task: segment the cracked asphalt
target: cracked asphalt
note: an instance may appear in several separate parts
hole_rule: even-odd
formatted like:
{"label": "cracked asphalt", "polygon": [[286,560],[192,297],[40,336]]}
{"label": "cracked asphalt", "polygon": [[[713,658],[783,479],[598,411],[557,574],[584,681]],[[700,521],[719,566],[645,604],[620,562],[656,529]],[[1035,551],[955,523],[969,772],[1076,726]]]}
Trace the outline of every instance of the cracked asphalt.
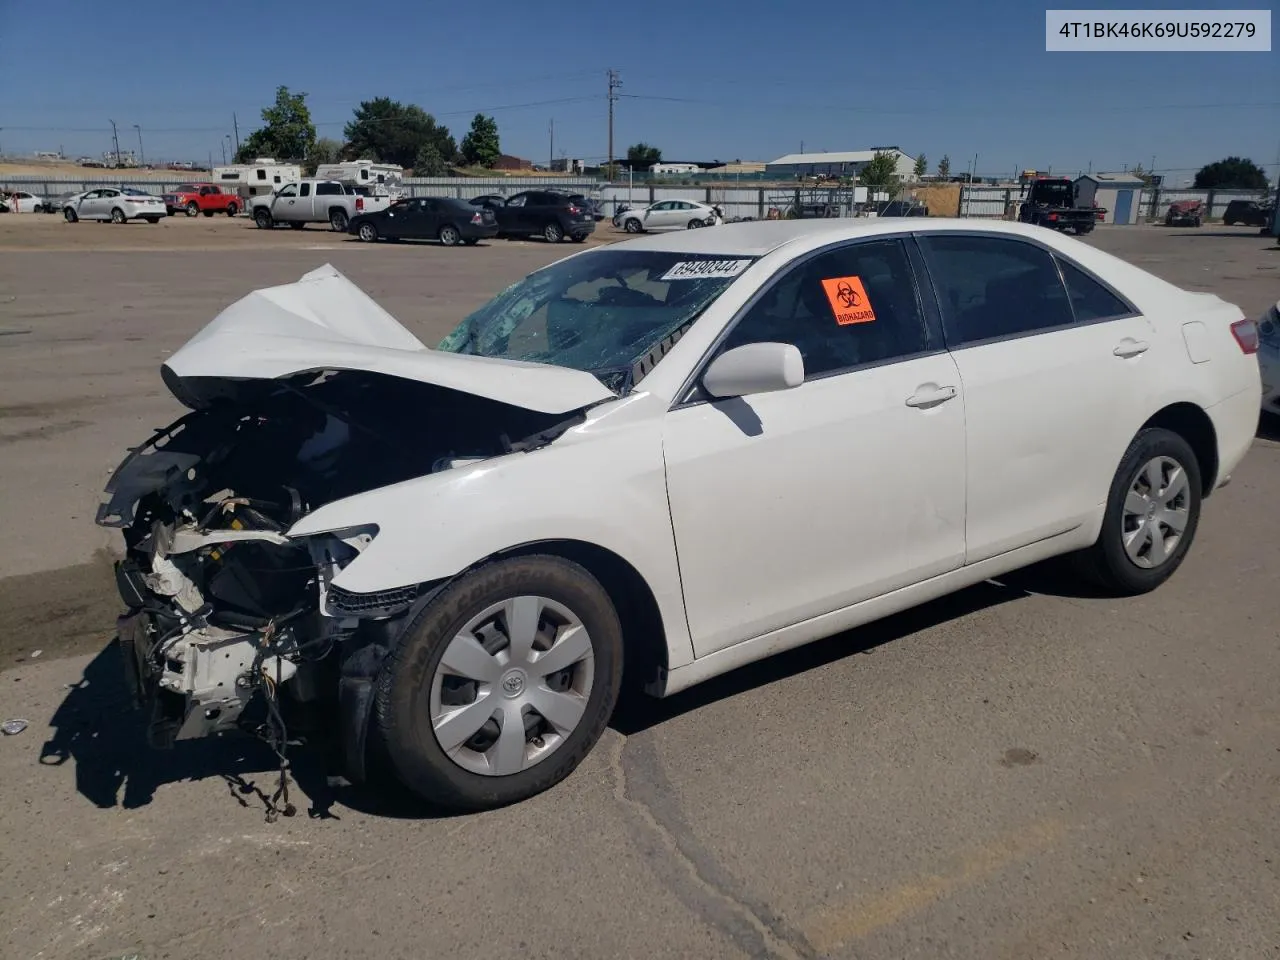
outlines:
{"label": "cracked asphalt", "polygon": [[[354,790],[328,778],[312,757],[299,757],[293,794],[299,816],[265,823],[263,800],[277,788],[269,754],[249,741],[197,742],[165,755],[145,750],[110,639],[117,605],[109,575],[110,540],[90,522],[101,485],[124,451],[177,413],[157,378],[160,360],[242,293],[331,261],[428,342],[486,297],[557,253],[541,243],[497,243],[474,249],[355,245],[321,231],[258,241],[229,234],[214,244],[176,221],[165,249],[125,251],[112,228],[80,225],[104,238],[97,249],[71,250],[0,239],[0,716],[28,719],[24,733],[0,738],[1,958],[123,957],[796,958],[1280,958],[1280,591],[1273,589],[1280,562],[1280,426],[1268,422],[1232,483],[1208,501],[1194,550],[1173,581],[1151,596],[1121,601],[1088,595],[1052,568],[1030,570],[746,668],[668,700],[628,702],[584,765],[557,789],[518,806],[477,816],[438,819],[394,790]],[[1192,289],[1214,290],[1255,316],[1280,294],[1280,252],[1244,230],[1099,229],[1090,241]]]}

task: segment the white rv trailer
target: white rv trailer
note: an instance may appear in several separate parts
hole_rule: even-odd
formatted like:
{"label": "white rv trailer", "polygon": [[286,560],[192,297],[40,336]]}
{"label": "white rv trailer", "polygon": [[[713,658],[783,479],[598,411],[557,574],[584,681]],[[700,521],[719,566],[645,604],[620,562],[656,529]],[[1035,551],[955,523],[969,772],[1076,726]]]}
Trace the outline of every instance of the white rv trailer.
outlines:
{"label": "white rv trailer", "polygon": [[271,194],[285,184],[302,179],[302,169],[298,164],[281,163],[271,158],[257,158],[251,163],[215,167],[211,174],[212,181],[228,192],[238,193],[242,198]]}
{"label": "white rv trailer", "polygon": [[379,163],[368,160],[358,160],[346,162],[319,165],[316,172],[316,178],[337,180],[352,186],[369,188],[371,194],[378,195],[384,194],[397,198],[405,195],[403,180],[404,169],[400,165]]}

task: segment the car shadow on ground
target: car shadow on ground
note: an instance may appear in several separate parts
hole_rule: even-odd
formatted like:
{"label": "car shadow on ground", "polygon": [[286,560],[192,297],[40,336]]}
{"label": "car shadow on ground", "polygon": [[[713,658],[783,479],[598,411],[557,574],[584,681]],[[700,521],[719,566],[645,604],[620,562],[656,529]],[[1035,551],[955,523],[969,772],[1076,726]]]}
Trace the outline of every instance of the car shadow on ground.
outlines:
{"label": "car shadow on ground", "polygon": [[1267,235],[1261,233],[1256,228],[1251,230],[1245,228],[1233,229],[1229,228],[1216,230],[1208,232],[1199,232],[1188,228],[1183,232],[1179,232],[1171,235],[1181,239],[1191,238],[1200,239],[1237,239],[1242,238],[1267,239]]}
{"label": "car shadow on ground", "polygon": [[[272,803],[280,778],[277,758],[266,745],[245,735],[180,742],[172,750],[154,750],[146,742],[146,714],[133,706],[119,645],[112,641],[86,665],[81,680],[73,684],[51,718],[52,734],[42,747],[39,763],[50,767],[74,762],[76,791],[100,809],[136,809],[149,805],[162,785],[219,778],[225,783],[229,803],[259,810],[265,816],[285,802]],[[628,737],[706,705],[862,653],[932,626],[1038,593],[1065,596],[1094,596],[1050,562],[996,581],[989,581],[894,616],[751,664],[661,701],[629,688],[624,693],[609,726]],[[290,750],[290,795],[299,815],[314,819],[342,819],[335,807],[393,819],[435,819],[453,816],[412,795],[385,773],[385,760],[371,757],[372,778],[368,785],[352,785],[339,775],[331,743],[315,741]]]}

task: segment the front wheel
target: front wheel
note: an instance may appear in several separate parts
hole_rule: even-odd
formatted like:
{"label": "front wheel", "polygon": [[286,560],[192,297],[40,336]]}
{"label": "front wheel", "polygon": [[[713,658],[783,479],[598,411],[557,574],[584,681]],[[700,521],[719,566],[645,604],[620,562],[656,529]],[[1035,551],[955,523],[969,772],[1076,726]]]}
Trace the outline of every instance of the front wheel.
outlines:
{"label": "front wheel", "polygon": [[273,225],[273,219],[271,213],[265,209],[260,209],[254,212],[254,220],[257,227],[261,229],[270,229]]}
{"label": "front wheel", "polygon": [[442,245],[451,247],[459,244],[461,240],[461,235],[457,228],[449,223],[440,228],[438,239]]}
{"label": "front wheel", "polygon": [[1202,480],[1198,460],[1185,438],[1164,428],[1146,428],[1135,437],[1121,461],[1110,488],[1100,535],[1094,545],[1073,557],[1079,572],[1112,594],[1134,595],[1152,591],[1172,576],[1187,554],[1198,527],[1202,495]]}
{"label": "front wheel", "polygon": [[69,223],[74,223],[78,221],[78,216],[75,210],[70,207],[66,207],[63,212],[65,221]]}
{"label": "front wheel", "polygon": [[624,229],[627,233],[634,234],[638,234],[642,231],[642,227],[640,221],[634,218],[630,218],[625,221]]}
{"label": "front wheel", "polygon": [[234,217],[238,214],[239,210],[238,206],[234,203],[229,203],[226,208],[227,217]]}
{"label": "front wheel", "polygon": [[197,202],[192,201],[186,205],[185,210],[187,217],[195,217],[200,211],[200,209]]}
{"label": "front wheel", "polygon": [[698,229],[704,227],[704,221],[696,218],[689,221],[687,225],[687,229]]}
{"label": "front wheel", "polygon": [[341,210],[335,210],[331,212],[329,220],[331,227],[334,231],[342,233],[346,232],[349,224],[349,219],[346,213]]}
{"label": "front wheel", "polygon": [[454,810],[480,810],[513,803],[545,791],[570,774],[598,741],[615,705],[622,678],[622,634],[617,614],[605,590],[585,568],[556,556],[534,555],[489,562],[449,586],[427,605],[384,663],[378,680],[375,707],[378,734],[395,771],[411,790],[431,801]]}

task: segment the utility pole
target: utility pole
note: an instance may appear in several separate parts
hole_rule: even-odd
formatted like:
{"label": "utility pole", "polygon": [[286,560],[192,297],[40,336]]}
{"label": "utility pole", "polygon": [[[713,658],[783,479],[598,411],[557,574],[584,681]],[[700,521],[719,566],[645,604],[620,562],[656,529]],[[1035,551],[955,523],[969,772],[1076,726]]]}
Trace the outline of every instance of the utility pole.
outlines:
{"label": "utility pole", "polygon": [[233,111],[233,128],[235,136],[235,149],[238,154],[240,148],[240,144],[238,134],[238,121],[235,113]]}
{"label": "utility pole", "polygon": [[120,153],[119,148],[116,122],[113,120],[109,120],[113,129],[113,142],[114,148],[113,163],[115,167],[118,167],[120,162]]}
{"label": "utility pole", "polygon": [[614,104],[618,98],[616,91],[622,84],[616,70],[611,69],[607,71],[608,85],[608,168],[611,178],[613,173],[614,149]]}
{"label": "utility pole", "polygon": [[550,119],[549,130],[550,141],[549,150],[549,159],[548,170],[552,170],[554,166],[554,118]]}
{"label": "utility pole", "polygon": [[222,157],[223,165],[227,164],[226,163],[226,144],[225,139],[220,142],[220,146],[222,153]]}
{"label": "utility pole", "polygon": [[145,154],[143,145],[142,132],[139,124],[134,124],[134,129],[137,131],[139,143],[139,166],[145,166]]}

